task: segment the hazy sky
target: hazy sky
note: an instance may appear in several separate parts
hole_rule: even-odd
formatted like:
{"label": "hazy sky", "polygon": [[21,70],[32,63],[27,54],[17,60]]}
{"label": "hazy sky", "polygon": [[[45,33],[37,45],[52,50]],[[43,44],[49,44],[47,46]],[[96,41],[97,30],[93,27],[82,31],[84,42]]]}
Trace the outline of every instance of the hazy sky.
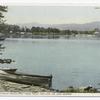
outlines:
{"label": "hazy sky", "polygon": [[8,9],[8,11],[6,15],[7,23],[13,24],[22,23],[33,23],[50,24],[57,24],[74,23],[86,23],[96,21],[100,21],[100,9],[95,9],[95,7],[81,6],[77,7],[79,6],[9,6]]}

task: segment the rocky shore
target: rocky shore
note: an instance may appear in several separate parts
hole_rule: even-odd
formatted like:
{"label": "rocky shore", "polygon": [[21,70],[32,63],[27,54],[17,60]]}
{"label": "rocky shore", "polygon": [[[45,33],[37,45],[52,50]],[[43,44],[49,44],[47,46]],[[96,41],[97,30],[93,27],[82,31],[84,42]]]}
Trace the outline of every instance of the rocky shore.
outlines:
{"label": "rocky shore", "polygon": [[19,96],[26,95],[30,95],[28,96],[33,95],[31,96],[36,95],[36,96],[39,95],[72,95],[69,93],[98,93],[98,92],[95,88],[91,87],[87,86],[89,87],[79,87],[81,88],[67,87],[66,89],[58,91],[56,90],[51,89],[53,90],[43,88],[38,86],[28,85],[22,84],[11,82],[6,81],[2,80],[0,80],[0,96],[3,92],[5,96],[5,92],[7,96],[8,95],[9,95],[10,93],[11,97],[13,92],[13,95],[19,95],[17,96],[21,95]]}

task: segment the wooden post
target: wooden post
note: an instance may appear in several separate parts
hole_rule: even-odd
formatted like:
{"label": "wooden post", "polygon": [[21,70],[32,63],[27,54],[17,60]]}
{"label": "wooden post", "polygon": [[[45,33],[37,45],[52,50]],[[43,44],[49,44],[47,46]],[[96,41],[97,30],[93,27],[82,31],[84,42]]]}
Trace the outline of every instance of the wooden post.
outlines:
{"label": "wooden post", "polygon": [[49,87],[50,88],[52,88],[52,73],[50,76]]}

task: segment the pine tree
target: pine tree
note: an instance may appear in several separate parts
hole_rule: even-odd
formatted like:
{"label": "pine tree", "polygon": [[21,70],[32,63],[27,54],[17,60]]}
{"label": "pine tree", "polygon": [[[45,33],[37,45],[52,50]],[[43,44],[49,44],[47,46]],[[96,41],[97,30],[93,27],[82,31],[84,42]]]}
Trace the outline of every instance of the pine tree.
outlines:
{"label": "pine tree", "polygon": [[[1,6],[0,4],[0,32],[2,32],[4,29],[6,25],[3,23],[5,22],[3,13],[6,12],[7,12],[7,6]],[[9,64],[13,61],[10,59],[0,59],[0,63],[2,64],[6,63]],[[3,51],[1,50],[6,48],[5,47],[4,48],[0,42],[0,51]],[[0,41],[3,41],[2,36],[3,36],[2,33],[0,33]],[[0,53],[1,56],[3,54],[1,53]]]}
{"label": "pine tree", "polygon": [[3,24],[5,22],[3,13],[6,12],[7,12],[7,6],[0,6],[0,24]]}

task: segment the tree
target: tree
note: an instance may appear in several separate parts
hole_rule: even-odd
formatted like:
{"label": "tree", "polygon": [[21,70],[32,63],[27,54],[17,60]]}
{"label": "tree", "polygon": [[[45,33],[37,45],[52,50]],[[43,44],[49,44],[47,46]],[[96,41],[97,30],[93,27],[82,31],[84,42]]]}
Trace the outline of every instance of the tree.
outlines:
{"label": "tree", "polygon": [[6,12],[7,12],[7,6],[0,6],[0,24],[4,23],[5,22],[3,13]]}
{"label": "tree", "polygon": [[[3,12],[7,12],[7,6],[0,6],[0,31],[4,31],[7,27],[8,26],[3,23],[5,22]],[[5,63],[9,64],[13,61],[10,59],[0,59],[0,63],[2,64]],[[4,49],[6,47],[2,47],[2,44],[0,44],[0,50]],[[2,38],[2,36],[0,36],[0,38]],[[0,54],[2,54],[1,52]],[[1,39],[0,39],[0,40],[1,40]]]}
{"label": "tree", "polygon": [[0,6],[0,32],[4,31],[5,26],[4,23],[5,22],[3,13],[6,12],[7,12],[7,6]]}

